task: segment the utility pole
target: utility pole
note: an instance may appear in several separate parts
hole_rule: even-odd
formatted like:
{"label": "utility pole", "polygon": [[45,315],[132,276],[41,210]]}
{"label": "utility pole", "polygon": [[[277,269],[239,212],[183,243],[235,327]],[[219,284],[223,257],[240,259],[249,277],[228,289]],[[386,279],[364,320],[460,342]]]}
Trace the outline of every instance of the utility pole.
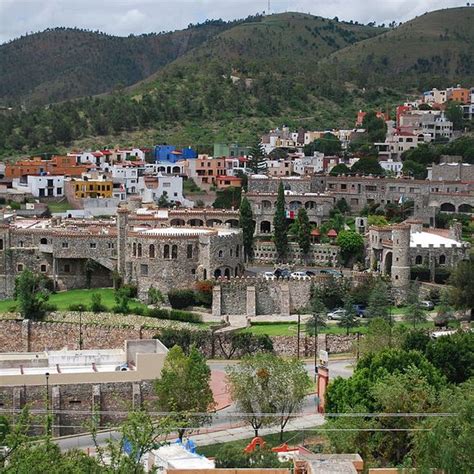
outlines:
{"label": "utility pole", "polygon": [[297,322],[297,359],[301,358],[300,357],[300,329],[301,313],[301,309],[298,309],[297,312],[298,319]]}

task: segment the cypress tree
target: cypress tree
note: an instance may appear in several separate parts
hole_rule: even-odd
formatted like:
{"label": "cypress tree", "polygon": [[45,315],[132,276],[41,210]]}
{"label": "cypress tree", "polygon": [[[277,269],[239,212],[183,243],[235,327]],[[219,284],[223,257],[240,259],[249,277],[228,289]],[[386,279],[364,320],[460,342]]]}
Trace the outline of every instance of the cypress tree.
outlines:
{"label": "cypress tree", "polygon": [[250,158],[248,162],[248,166],[252,171],[253,173],[257,174],[262,171],[262,164],[265,160],[265,152],[259,138],[257,138],[254,144],[251,148],[249,152]]}
{"label": "cypress tree", "polygon": [[276,205],[276,209],[273,221],[274,227],[274,241],[277,253],[278,259],[280,262],[285,260],[288,252],[287,220],[285,210],[285,199],[283,183],[284,182],[280,181]]}
{"label": "cypress tree", "polygon": [[298,211],[296,222],[297,224],[297,238],[299,247],[302,252],[305,261],[310,249],[311,241],[310,243],[311,232],[311,228],[307,212],[305,208],[301,207]]}
{"label": "cypress tree", "polygon": [[239,225],[242,230],[243,238],[244,254],[246,261],[253,259],[253,239],[255,227],[255,222],[253,219],[253,215],[251,207],[248,199],[244,196],[241,201],[240,210]]}

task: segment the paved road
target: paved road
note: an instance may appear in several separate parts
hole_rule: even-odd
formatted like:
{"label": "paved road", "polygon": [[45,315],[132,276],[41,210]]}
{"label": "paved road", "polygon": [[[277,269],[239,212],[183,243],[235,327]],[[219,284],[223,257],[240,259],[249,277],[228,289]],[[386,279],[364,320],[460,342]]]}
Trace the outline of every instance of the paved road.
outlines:
{"label": "paved road", "polygon": [[[242,427],[242,422],[235,414],[235,405],[230,405],[214,414],[210,427],[201,429],[194,442],[203,445],[233,439],[242,439],[253,436],[248,427]],[[316,414],[316,404],[315,395],[309,395],[305,400],[302,410],[302,416],[291,420],[287,430],[315,426],[323,423],[323,418]],[[92,438],[89,434],[85,434],[71,437],[59,438],[55,441],[63,452],[72,449],[94,449],[94,444]],[[346,378],[351,377],[353,370],[351,360],[330,360],[329,365],[329,374],[331,379],[340,376]],[[97,440],[99,445],[104,446],[108,440],[120,440],[120,433],[115,430],[98,433]],[[227,366],[236,362],[222,361],[209,361],[214,378],[217,373],[224,373]],[[312,361],[306,359],[305,364],[310,376],[314,377],[314,366]],[[277,429],[270,428],[265,432],[277,432]],[[214,389],[222,392],[222,385]]]}

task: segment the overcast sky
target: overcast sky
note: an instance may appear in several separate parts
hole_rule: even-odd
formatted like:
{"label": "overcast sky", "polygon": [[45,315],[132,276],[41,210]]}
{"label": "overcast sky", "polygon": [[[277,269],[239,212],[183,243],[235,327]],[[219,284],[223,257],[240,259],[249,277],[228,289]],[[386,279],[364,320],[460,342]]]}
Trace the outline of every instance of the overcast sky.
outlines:
{"label": "overcast sky", "polygon": [[[269,0],[79,0],[0,0],[0,43],[16,38],[24,34],[58,26],[79,27],[94,30],[98,30],[117,35],[123,35],[165,31],[185,28],[190,23],[196,23],[211,19],[221,18],[227,20],[236,19],[267,10]],[[344,20],[354,20],[365,23],[372,21],[388,23],[394,20],[405,21],[425,12],[442,8],[465,5],[466,1],[446,0],[271,0],[271,13],[289,11],[299,11],[332,18],[336,16]]]}

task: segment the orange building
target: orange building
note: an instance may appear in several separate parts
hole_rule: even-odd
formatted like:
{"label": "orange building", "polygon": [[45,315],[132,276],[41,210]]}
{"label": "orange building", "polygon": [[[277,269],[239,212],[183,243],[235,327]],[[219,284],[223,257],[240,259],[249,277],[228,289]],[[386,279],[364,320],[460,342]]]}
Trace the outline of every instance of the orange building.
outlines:
{"label": "orange building", "polygon": [[226,162],[224,157],[220,158],[213,158],[206,155],[201,155],[197,158],[192,160],[188,160],[190,168],[195,168],[191,170],[190,177],[191,177],[197,180],[198,185],[215,185],[217,184],[217,177],[226,175]]}
{"label": "orange building", "polygon": [[75,156],[54,156],[49,160],[44,160],[39,157],[26,160],[20,160],[14,163],[7,163],[5,170],[5,178],[9,179],[18,178],[23,176],[45,174],[56,175],[81,176],[82,173],[90,171],[91,165],[77,165]]}
{"label": "orange building", "polygon": [[239,188],[242,186],[242,182],[241,178],[233,176],[218,176],[216,180],[217,182],[217,188],[220,189],[225,189],[231,187]]}
{"label": "orange building", "polygon": [[469,89],[457,87],[458,88],[453,88],[450,90],[448,90],[448,95],[447,99],[450,101],[455,101],[459,102],[463,104],[469,104],[470,102],[470,91]]}

